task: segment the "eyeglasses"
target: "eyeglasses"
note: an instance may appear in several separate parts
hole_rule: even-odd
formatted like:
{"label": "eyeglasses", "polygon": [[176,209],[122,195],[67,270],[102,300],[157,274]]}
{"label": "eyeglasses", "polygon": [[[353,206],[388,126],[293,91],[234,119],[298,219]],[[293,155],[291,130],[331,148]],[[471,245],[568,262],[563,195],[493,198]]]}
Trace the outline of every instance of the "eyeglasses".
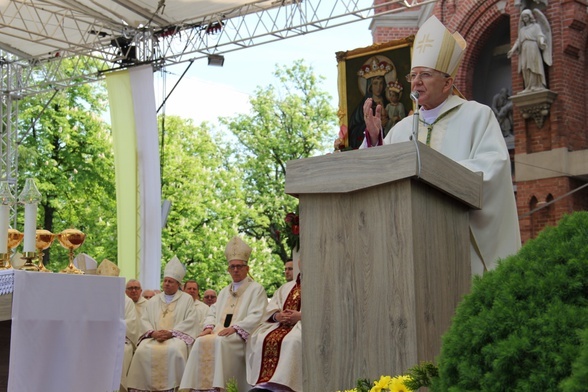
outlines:
{"label": "eyeglasses", "polygon": [[229,265],[228,268],[230,270],[240,270],[244,267],[248,265],[245,264],[241,264],[237,265]]}
{"label": "eyeglasses", "polygon": [[407,81],[412,83],[413,82],[418,78],[423,82],[427,81],[431,79],[432,79],[435,74],[439,74],[443,76],[444,78],[448,78],[451,76],[435,70],[431,70],[429,71],[425,71],[418,73],[411,73],[406,75],[405,77]]}
{"label": "eyeglasses", "polygon": [[141,288],[139,287],[128,287],[125,289],[130,290],[141,290]]}
{"label": "eyeglasses", "polygon": [[208,299],[212,299],[216,298],[216,296],[210,295],[206,295],[202,298]]}

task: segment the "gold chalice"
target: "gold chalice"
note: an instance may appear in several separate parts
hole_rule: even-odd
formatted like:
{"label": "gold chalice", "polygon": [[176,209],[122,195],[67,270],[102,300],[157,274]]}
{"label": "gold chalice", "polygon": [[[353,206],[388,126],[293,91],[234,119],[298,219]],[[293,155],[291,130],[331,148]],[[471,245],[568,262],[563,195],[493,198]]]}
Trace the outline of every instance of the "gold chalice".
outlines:
{"label": "gold chalice", "polygon": [[4,260],[4,265],[1,269],[11,269],[13,268],[10,262],[10,258],[12,253],[12,249],[16,248],[20,244],[24,237],[24,234],[14,229],[9,228],[7,234],[7,246],[8,250],[6,256]]}
{"label": "gold chalice", "polygon": [[62,246],[69,250],[69,266],[59,272],[69,274],[84,274],[84,272],[76,267],[73,263],[74,257],[74,250],[80,247],[83,243],[85,239],[85,234],[77,229],[66,229],[57,235],[58,240]]}
{"label": "gold chalice", "polygon": [[54,234],[47,230],[42,229],[38,229],[36,232],[36,245],[38,261],[38,265],[39,271],[44,272],[52,272],[44,266],[43,260],[44,256],[44,250],[48,249],[51,245],[55,238],[55,234]]}

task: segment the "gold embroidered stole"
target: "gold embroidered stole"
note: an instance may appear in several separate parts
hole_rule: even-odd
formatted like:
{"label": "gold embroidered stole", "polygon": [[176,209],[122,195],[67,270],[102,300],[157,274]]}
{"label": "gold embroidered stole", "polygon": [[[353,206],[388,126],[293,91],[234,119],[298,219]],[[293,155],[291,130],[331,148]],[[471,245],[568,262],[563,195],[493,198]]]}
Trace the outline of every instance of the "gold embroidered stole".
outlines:
{"label": "gold embroidered stole", "polygon": [[215,365],[215,339],[217,339],[216,331],[217,332],[225,328],[224,323],[228,314],[233,314],[230,325],[235,323],[235,315],[238,311],[242,295],[248,286],[253,280],[247,277],[236,292],[232,291],[233,284],[230,285],[228,298],[219,317],[217,317],[215,327],[213,333],[197,338],[198,350],[198,363],[197,370],[199,383],[195,389],[199,389],[207,390],[212,389]]}
{"label": "gold embroidered stole", "polygon": [[[168,347],[169,341],[159,342],[152,340],[151,347],[152,351],[151,356],[152,360],[151,364],[152,380],[153,386],[162,390],[166,388],[169,375],[168,360]],[[159,318],[157,324],[157,330],[173,330],[175,323],[175,310],[179,300],[178,291],[170,303],[165,303],[165,296],[158,298],[160,309]]]}
{"label": "gold embroidered stole", "polygon": [[447,115],[452,112],[457,108],[461,106],[459,105],[458,105],[440,114],[431,124],[427,123],[423,119],[419,120],[427,127],[426,146],[430,146],[432,133],[434,125],[435,125],[442,119]]}
{"label": "gold embroidered stole", "polygon": [[[285,337],[291,330],[293,326],[287,325],[280,323],[278,327],[270,332],[264,339],[262,350],[262,360],[259,378],[257,384],[264,382],[268,382],[273,376],[278,365],[281,349],[282,342]],[[295,285],[291,290],[286,299],[282,310],[295,310],[300,311],[301,307],[301,300],[300,281],[298,278]]]}
{"label": "gold embroidered stole", "polygon": [[178,301],[177,302],[177,297],[174,297],[170,303],[165,303],[165,297],[162,297],[162,300],[160,301],[161,311],[158,323],[158,329],[171,330],[174,328],[175,322],[175,309],[177,305]]}

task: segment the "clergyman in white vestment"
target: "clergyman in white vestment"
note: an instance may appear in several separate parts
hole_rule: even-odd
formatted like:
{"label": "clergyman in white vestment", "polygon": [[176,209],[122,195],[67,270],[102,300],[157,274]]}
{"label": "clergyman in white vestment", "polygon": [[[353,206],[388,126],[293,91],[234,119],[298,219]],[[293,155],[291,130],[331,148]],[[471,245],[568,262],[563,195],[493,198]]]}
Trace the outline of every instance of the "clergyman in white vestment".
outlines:
{"label": "clergyman in white vestment", "polygon": [[127,376],[128,372],[136,346],[138,326],[139,322],[138,315],[134,302],[129,297],[125,296],[125,312],[126,334],[121,381],[121,387],[120,391],[123,392],[127,391]]}
{"label": "clergyman in white vestment", "polygon": [[166,266],[164,274],[163,291],[150,299],[142,313],[141,320],[142,325],[137,347],[128,373],[127,382],[129,392],[144,391],[174,391],[179,385],[194,336],[197,332],[195,328],[200,322],[195,315],[192,297],[179,289],[186,270],[175,256]]}
{"label": "clergyman in white vestment", "polygon": [[136,310],[137,310],[139,319],[141,318],[142,311],[145,307],[147,303],[147,299],[142,296],[142,289],[140,281],[133,279],[128,279],[125,290],[126,295],[134,302]]}
{"label": "clergyman in white vestment", "polygon": [[184,290],[182,290],[193,297],[194,301],[195,312],[198,314],[197,317],[201,322],[196,329],[197,331],[201,331],[203,327],[203,323],[207,315],[209,310],[209,306],[200,300],[199,290],[198,283],[193,280],[189,280],[184,283]]}
{"label": "clergyman in white vestment", "polygon": [[264,288],[248,276],[249,268],[247,264],[251,253],[251,248],[238,237],[234,237],[226,247],[225,255],[229,264],[228,270],[233,280],[231,284],[221,290],[216,303],[211,306],[207,317],[204,323],[204,329],[195,342],[189,357],[179,391],[221,391],[225,389],[228,382],[233,379],[237,382],[239,391],[246,391],[250,388],[246,380],[245,349],[246,342],[250,335],[259,325],[262,319],[267,302],[267,298]]}
{"label": "clergyman in white vestment", "polygon": [[[471,268],[473,274],[481,275],[485,271],[494,269],[498,260],[517,253],[521,245],[517,210],[512,181],[510,156],[499,124],[492,110],[488,106],[472,101],[467,101],[453,94],[453,82],[467,43],[459,33],[451,33],[435,16],[431,16],[419,29],[415,37],[415,49],[411,61],[411,72],[407,77],[411,84],[411,90],[418,95],[418,102],[421,106],[418,127],[418,140],[472,171],[483,173],[483,209],[469,211]],[[381,130],[381,109],[376,108],[376,115],[370,110],[365,111],[366,133],[362,148],[408,141],[412,140],[414,115],[408,116],[395,125],[384,139]],[[371,99],[366,99],[366,108],[371,107]]]}
{"label": "clergyman in white vestment", "polygon": [[[139,319],[135,304],[129,296],[123,294],[125,299],[125,305],[124,309],[125,315],[126,332],[122,370],[120,386],[120,392],[126,392],[127,388],[126,380],[128,371],[136,345],[138,335]],[[104,259],[100,264],[96,270],[96,274],[100,276],[119,276],[120,271],[119,267],[108,259]]]}
{"label": "clergyman in white vestment", "polygon": [[288,282],[280,287],[275,293],[266,309],[263,323],[252,335],[247,343],[246,358],[248,383],[262,390],[271,391],[290,391],[301,392],[303,380],[302,374],[301,307],[300,274],[296,280]]}

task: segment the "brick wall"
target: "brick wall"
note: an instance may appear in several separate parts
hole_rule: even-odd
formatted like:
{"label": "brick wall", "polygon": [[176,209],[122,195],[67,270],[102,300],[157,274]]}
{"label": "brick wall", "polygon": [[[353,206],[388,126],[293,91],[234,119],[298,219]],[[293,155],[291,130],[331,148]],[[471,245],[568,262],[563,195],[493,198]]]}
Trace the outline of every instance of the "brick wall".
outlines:
{"label": "brick wall", "polygon": [[[559,177],[532,181],[517,182],[517,200],[521,235],[523,242],[534,237],[547,225],[553,226],[562,218],[564,214],[568,214],[576,210],[586,210],[588,206],[588,187],[578,192],[567,195],[568,193],[582,185],[582,183],[569,177]],[[529,213],[552,201],[556,201],[551,204],[529,215]]]}
{"label": "brick wall", "polygon": [[372,31],[374,43],[381,43],[401,39],[416,34],[418,28],[398,28],[393,30],[389,28],[383,27],[378,27]]}

